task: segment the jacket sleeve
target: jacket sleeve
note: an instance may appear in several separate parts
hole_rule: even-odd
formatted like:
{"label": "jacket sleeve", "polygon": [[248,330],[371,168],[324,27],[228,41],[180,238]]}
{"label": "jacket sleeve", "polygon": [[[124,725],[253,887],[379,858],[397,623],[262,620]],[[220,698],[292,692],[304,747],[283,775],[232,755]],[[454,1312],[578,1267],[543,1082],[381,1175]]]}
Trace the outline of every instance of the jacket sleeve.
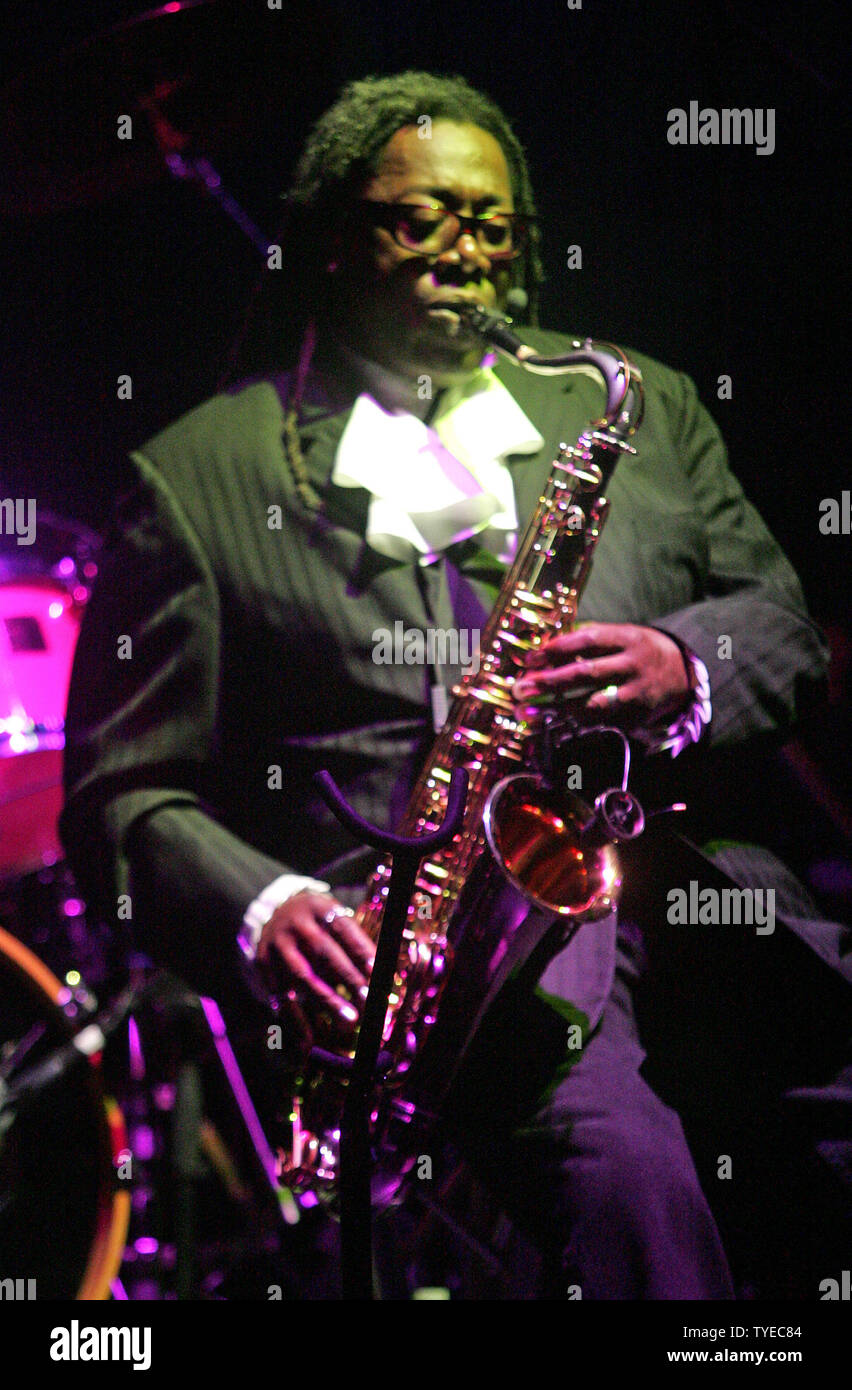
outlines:
{"label": "jacket sleeve", "polygon": [[216,990],[240,956],[236,941],[246,908],[268,883],[291,870],[234,836],[204,808],[205,770],[217,731],[219,667],[219,597],[216,581],[201,545],[166,480],[142,454],[134,454],[134,484],[123,505],[83,622],[76,653],[67,713],[65,768],[66,802],[60,826],[69,859],[84,892],[109,921],[116,919],[119,896],[129,894],[129,911],[118,914],[142,926],[142,942],[159,961],[177,966],[198,988]]}
{"label": "jacket sleeve", "polygon": [[673,435],[679,446],[696,503],[703,516],[710,550],[709,576],[705,598],[661,617],[655,624],[682,641],[701,658],[709,672],[713,713],[709,739],[713,746],[730,745],[755,734],[782,731],[796,720],[803,700],[825,676],[829,650],[818,628],[807,616],[802,589],[795,572],[728,467],[726,449],[716,425],[699,401],[693,382],[684,374],[676,374],[677,386],[669,404]]}

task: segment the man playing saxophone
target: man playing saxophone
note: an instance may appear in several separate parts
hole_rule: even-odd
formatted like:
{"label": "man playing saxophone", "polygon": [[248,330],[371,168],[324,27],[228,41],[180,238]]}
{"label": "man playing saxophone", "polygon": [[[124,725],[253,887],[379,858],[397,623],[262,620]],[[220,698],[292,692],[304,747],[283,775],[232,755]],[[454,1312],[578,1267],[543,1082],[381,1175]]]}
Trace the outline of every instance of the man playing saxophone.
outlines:
{"label": "man playing saxophone", "polygon": [[[459,312],[470,303],[501,311],[522,290],[531,324],[517,331],[541,356],[566,352],[571,340],[536,327],[540,275],[536,211],[523,151],[501,111],[460,79],[408,73],[352,83],[312,131],[289,196],[287,315],[300,331],[292,369],[215,397],[132,455],[125,504],[80,636],[68,717],[66,846],[88,894],[108,911],[129,890],[148,951],[245,1018],[249,990],[271,989],[285,1001],[294,1036],[308,1037],[320,1018],[351,1042],[375,949],[353,915],[370,865],[320,802],[311,778],[325,767],[363,817],[393,826],[440,719],[440,701],[460,675],[448,665],[376,664],[377,631],[482,628],[557,448],[600,415],[600,388],[591,379],[534,377],[487,356]],[[699,756],[785,730],[826,669],[826,646],[807,616],[796,576],[728,468],[723,443],[688,378],[638,354],[647,399],[635,457],[620,461],[609,494],[610,510],[575,626],[539,647],[513,688],[515,700],[623,727],[652,767],[677,766],[659,747],[688,726]],[[640,922],[611,918],[583,929],[540,970],[541,997],[565,1002],[586,1020],[582,1054],[520,1125],[498,1122],[486,1138],[508,1207],[544,1251],[548,1281],[537,1293],[580,1287],[583,1298],[733,1298],[735,1280],[678,1114],[642,1075],[645,1050],[634,1004],[647,950]],[[767,882],[773,866],[757,853],[740,882]],[[133,638],[133,661],[115,661],[120,634]],[[733,660],[717,660],[718,635],[730,636]],[[499,1109],[500,1075],[482,1088]],[[798,911],[803,936],[820,926]]]}

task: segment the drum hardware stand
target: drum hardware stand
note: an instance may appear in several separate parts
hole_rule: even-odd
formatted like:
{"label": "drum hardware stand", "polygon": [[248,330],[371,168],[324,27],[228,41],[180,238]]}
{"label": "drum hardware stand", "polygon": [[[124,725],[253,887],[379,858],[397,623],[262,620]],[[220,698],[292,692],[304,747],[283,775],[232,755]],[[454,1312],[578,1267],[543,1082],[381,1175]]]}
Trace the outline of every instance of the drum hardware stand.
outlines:
{"label": "drum hardware stand", "polygon": [[200,1001],[205,1020],[226,1082],[251,1143],[257,1163],[274,1198],[279,1221],[286,1227],[294,1225],[301,1219],[298,1208],[288,1189],[280,1185],[278,1174],[278,1165],[256,1111],[229,1039],[221,1012],[214,999],[202,996]]}
{"label": "drum hardware stand", "polygon": [[[37,1102],[44,1092],[64,1079],[74,1067],[102,1051],[125,1024],[132,1029],[141,1008],[163,1000],[164,991],[174,993],[176,982],[166,971],[156,970],[146,979],[129,984],[106,1009],[97,1014],[93,997],[81,1002],[79,993],[74,999],[79,1025],[73,1037],[58,1046],[43,1060],[17,1071],[14,1077],[0,1073],[0,1147],[17,1114]],[[196,1183],[202,1171],[201,1156],[205,1149],[200,1074],[197,1056],[185,1054],[178,1070],[172,1162],[177,1182],[175,1249],[176,1288],[179,1300],[197,1297],[196,1225],[197,1221]],[[270,1148],[233,1051],[218,1004],[210,998],[193,996],[182,987],[175,1002],[181,1008],[202,1015],[206,1042],[212,1042],[226,1087],[250,1141],[250,1151],[267,1188],[271,1193],[278,1222],[284,1230],[298,1222],[300,1214],[288,1190],[279,1185],[275,1156]],[[139,1055],[131,1069],[137,1082],[145,1080],[145,1065],[137,1039],[133,1051]]]}
{"label": "drum hardware stand", "polygon": [[150,982],[140,990],[131,987],[122,992],[111,1006],[96,1017],[91,1016],[95,1011],[90,1005],[87,1010],[88,1017],[82,1017],[80,1027],[70,1041],[59,1045],[46,1059],[19,1073],[12,1084],[0,1086],[0,1109],[14,1110],[36,1098],[42,1091],[59,1080],[77,1063],[103,1051],[107,1041],[117,1030],[150,987]]}
{"label": "drum hardware stand", "polygon": [[447,845],[461,827],[468,779],[465,769],[456,768],[451,775],[445,818],[438,828],[416,837],[403,837],[376,828],[351,809],[328,772],[320,772],[315,779],[322,797],[343,825],[363,842],[392,855],[392,869],[367,997],[364,1006],[354,1058],[344,1063],[349,1076],[344,1102],[340,1144],[340,1214],[343,1299],[373,1300],[372,1267],[370,1110],[376,1088],[386,1073],[390,1059],[381,1050],[382,1035],[408,911],[420,862],[426,856]]}
{"label": "drum hardware stand", "polygon": [[[205,1160],[215,1169],[233,1199],[246,1202],[251,1188],[243,1184],[231,1159],[204,1112],[200,1064],[215,1053],[226,1096],[233,1102],[237,1118],[249,1140],[248,1160],[261,1180],[263,1189],[271,1195],[277,1226],[282,1232],[297,1223],[301,1216],[289,1191],[279,1184],[276,1160],[268,1142],[236,1058],[218,1004],[211,998],[195,994],[167,971],[157,970],[143,989],[148,995],[157,992],[170,1006],[170,1031],[179,1037],[175,1093],[173,1104],[173,1129],[170,1145],[170,1163],[175,1182],[175,1288],[179,1301],[197,1299],[199,1274],[197,1257],[198,1179],[208,1171]],[[138,1022],[134,1017],[136,1036],[131,1045],[131,1073],[137,1082],[146,1083],[146,1065],[138,1035]]]}
{"label": "drum hardware stand", "polygon": [[141,95],[137,100],[138,106],[143,112],[171,177],[193,184],[209,196],[246,237],[265,262],[269,254],[270,240],[252,220],[225,185],[220,173],[203,153],[192,153],[189,148],[190,136],[177,128],[165,114],[160,103],[169,97],[180,84],[176,82],[160,83],[155,90]]}

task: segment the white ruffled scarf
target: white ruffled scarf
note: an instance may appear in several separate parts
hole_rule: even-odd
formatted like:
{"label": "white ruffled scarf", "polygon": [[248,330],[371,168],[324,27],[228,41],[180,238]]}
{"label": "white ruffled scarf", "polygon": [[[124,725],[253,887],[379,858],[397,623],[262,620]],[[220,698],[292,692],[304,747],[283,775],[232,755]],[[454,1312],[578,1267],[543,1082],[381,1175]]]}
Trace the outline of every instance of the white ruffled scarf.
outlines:
{"label": "white ruffled scarf", "polygon": [[[430,563],[452,544],[476,535],[481,545],[507,564],[514,555],[518,525],[512,479],[504,459],[514,453],[538,453],[545,441],[489,367],[482,367],[466,384],[445,390],[430,426],[400,406],[386,408],[368,391],[357,397],[336,453],[332,481],[340,487],[363,487],[372,494],[365,538],[372,549],[395,559]],[[400,383],[388,372],[362,361],[368,379],[385,401],[400,400]]]}

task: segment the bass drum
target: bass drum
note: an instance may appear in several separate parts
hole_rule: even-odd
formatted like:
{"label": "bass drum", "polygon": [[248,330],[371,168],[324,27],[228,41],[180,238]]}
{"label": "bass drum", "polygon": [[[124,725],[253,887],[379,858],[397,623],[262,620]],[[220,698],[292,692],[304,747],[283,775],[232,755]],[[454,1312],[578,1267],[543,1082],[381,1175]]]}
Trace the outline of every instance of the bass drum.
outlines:
{"label": "bass drum", "polygon": [[[131,1202],[129,1186],[120,1175],[120,1165],[129,1158],[124,1120],[116,1104],[104,1094],[98,1055],[74,1062],[60,1079],[23,1099],[16,1109],[0,1110],[0,1277],[23,1280],[23,1296],[33,1289],[38,1300],[101,1300],[109,1297],[111,1284],[119,1270],[127,1234]],[[65,986],[26,946],[0,928],[0,1078],[9,1086],[68,1042],[88,1016],[83,1007],[84,991]]]}
{"label": "bass drum", "polygon": [[87,591],[84,586],[68,587],[63,581],[47,576],[31,576],[0,583],[0,878],[31,873],[57,862],[62,856],[57,824],[63,801],[62,774],[65,708],[81,614]]}
{"label": "bass drum", "polygon": [[36,517],[35,545],[12,545],[9,535],[0,535],[0,880],[8,881],[49,868],[64,857],[56,824],[62,807],[62,772],[65,712],[72,666],[82,615],[98,570],[100,538],[86,526],[39,507]]}

